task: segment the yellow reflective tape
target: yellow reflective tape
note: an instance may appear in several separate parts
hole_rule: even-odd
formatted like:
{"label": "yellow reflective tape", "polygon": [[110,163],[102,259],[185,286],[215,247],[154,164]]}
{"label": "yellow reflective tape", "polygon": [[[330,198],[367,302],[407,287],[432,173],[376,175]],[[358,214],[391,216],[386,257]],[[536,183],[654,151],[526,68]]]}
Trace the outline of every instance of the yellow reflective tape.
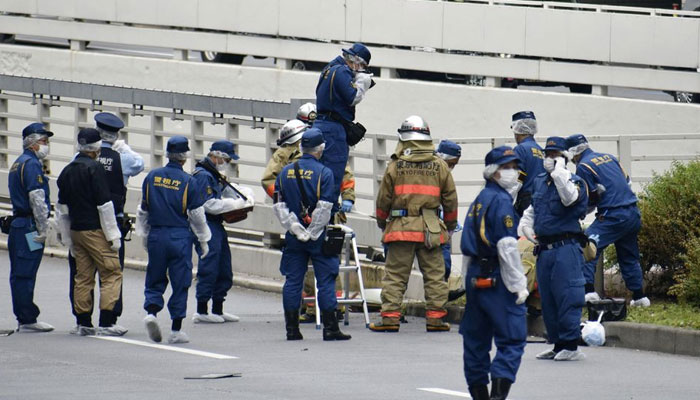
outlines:
{"label": "yellow reflective tape", "polygon": [[187,206],[188,192],[189,181],[188,181],[185,187],[183,197],[182,205],[182,209],[183,215],[186,215]]}
{"label": "yellow reflective tape", "polygon": [[484,215],[482,217],[480,227],[480,235],[483,242],[488,246],[490,246],[490,242],[487,239],[485,233],[485,212]]}

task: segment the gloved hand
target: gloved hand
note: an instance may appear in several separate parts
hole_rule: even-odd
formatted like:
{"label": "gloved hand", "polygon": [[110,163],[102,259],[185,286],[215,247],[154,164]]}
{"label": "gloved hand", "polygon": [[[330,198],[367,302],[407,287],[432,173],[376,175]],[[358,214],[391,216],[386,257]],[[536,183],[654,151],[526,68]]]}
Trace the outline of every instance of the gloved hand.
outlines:
{"label": "gloved hand", "polygon": [[122,153],[121,152],[124,150],[129,148],[129,147],[125,142],[124,140],[118,140],[113,143],[112,148],[114,151]]}
{"label": "gloved hand", "polygon": [[461,224],[457,223],[457,225],[454,231],[454,232],[458,232],[462,230],[463,228],[463,226]]}
{"label": "gloved hand", "polygon": [[566,169],[566,161],[563,156],[559,156],[554,159],[555,163],[554,168],[557,169]]}
{"label": "gloved hand", "polygon": [[350,200],[343,200],[341,204],[340,210],[344,213],[350,213],[352,209],[353,205],[353,202]]}
{"label": "gloved hand", "polygon": [[515,302],[518,305],[522,304],[526,301],[529,294],[528,290],[524,289],[520,291],[516,292],[517,298]]}
{"label": "gloved hand", "polygon": [[207,242],[199,242],[201,253],[200,258],[205,258],[209,253],[209,247]]}
{"label": "gloved hand", "polygon": [[121,241],[120,239],[116,239],[112,241],[111,244],[110,248],[114,251],[118,252],[120,250],[121,246]]}
{"label": "gloved hand", "polygon": [[545,170],[549,173],[550,173],[554,170],[555,166],[555,160],[551,158],[547,157],[543,160],[543,165]]}
{"label": "gloved hand", "polygon": [[148,238],[147,236],[143,236],[142,239],[142,244],[143,248],[147,251],[148,249]]}
{"label": "gloved hand", "polygon": [[527,226],[523,226],[522,229],[523,234],[526,238],[526,239],[530,241],[537,246],[538,242],[534,231],[531,227]]}
{"label": "gloved hand", "polygon": [[354,81],[357,87],[360,87],[364,90],[362,91],[366,91],[370,88],[372,79],[371,80],[372,74],[358,72],[355,77],[355,81]]}
{"label": "gloved hand", "polygon": [[47,237],[45,233],[37,233],[37,234],[34,238],[33,236],[33,241],[39,243],[44,244],[45,242]]}
{"label": "gloved hand", "polygon": [[296,222],[291,225],[290,230],[297,238],[299,240],[302,242],[306,242],[310,239],[310,235],[304,226],[297,222]]}

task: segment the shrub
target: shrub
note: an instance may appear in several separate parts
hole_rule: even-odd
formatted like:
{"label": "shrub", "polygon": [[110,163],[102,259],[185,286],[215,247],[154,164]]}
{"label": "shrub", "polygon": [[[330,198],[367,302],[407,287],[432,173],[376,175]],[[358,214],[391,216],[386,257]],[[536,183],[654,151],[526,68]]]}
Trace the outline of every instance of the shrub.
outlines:
{"label": "shrub", "polygon": [[677,282],[669,289],[669,294],[677,296],[680,302],[690,304],[696,306],[700,306],[700,238],[693,238],[687,242],[686,246],[687,250],[686,254],[682,257],[685,263],[685,268],[677,271],[674,277]]}

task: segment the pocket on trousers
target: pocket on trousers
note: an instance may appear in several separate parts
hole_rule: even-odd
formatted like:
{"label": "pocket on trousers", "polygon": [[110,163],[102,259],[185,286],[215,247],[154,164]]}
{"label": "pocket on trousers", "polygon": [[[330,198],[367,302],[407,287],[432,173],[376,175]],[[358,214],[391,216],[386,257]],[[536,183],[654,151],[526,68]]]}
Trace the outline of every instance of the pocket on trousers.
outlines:
{"label": "pocket on trousers", "polygon": [[29,253],[27,249],[23,249],[18,252],[16,260],[17,261],[12,267],[11,275],[17,278],[34,278],[36,275],[35,265],[36,263],[36,258],[33,253]]}
{"label": "pocket on trousers", "polygon": [[583,287],[585,283],[585,279],[583,278],[576,278],[574,279],[570,279],[569,282],[569,286],[572,287],[576,287],[580,286]]}
{"label": "pocket on trousers", "polygon": [[524,342],[527,338],[526,308],[525,304],[518,305],[513,303],[507,309],[508,326],[509,338],[512,340],[521,340]]}

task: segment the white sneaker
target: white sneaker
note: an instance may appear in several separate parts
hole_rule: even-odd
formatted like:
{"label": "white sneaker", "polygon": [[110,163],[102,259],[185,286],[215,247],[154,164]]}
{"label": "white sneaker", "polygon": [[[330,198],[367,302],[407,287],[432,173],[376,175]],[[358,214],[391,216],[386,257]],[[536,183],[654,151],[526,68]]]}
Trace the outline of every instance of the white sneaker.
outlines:
{"label": "white sneaker", "polygon": [[75,326],[68,332],[73,335],[87,336],[91,336],[96,334],[96,329],[93,327],[89,327],[78,325]]}
{"label": "white sneaker", "polygon": [[587,303],[593,301],[597,301],[602,300],[597,292],[590,292],[585,294],[585,302]]}
{"label": "white sneaker", "polygon": [[542,360],[550,360],[554,359],[557,354],[554,350],[550,349],[542,352],[536,355],[536,358]]}
{"label": "white sneaker", "polygon": [[189,338],[187,334],[181,331],[172,331],[168,339],[168,343],[171,344],[189,343]]}
{"label": "white sneaker", "polygon": [[47,323],[38,321],[34,323],[28,324],[20,324],[18,327],[18,332],[49,332],[54,330],[53,326]]}
{"label": "white sneaker", "polygon": [[113,325],[109,327],[99,327],[97,331],[97,334],[103,336],[122,336],[128,332],[129,331],[125,328],[116,324]]}
{"label": "white sneaker", "polygon": [[630,303],[630,307],[649,307],[651,303],[647,296],[637,300],[631,300]]}
{"label": "white sneaker", "polygon": [[222,316],[213,314],[203,314],[195,313],[192,319],[194,323],[223,323],[226,321],[225,320]]}
{"label": "white sneaker", "polygon": [[223,318],[224,322],[239,322],[240,320],[240,318],[236,315],[224,312],[221,314],[212,314],[218,316],[219,316]]}
{"label": "white sneaker", "polygon": [[152,315],[153,314],[148,314],[144,319],[145,326],[149,337],[154,342],[158,343],[162,341],[162,337],[160,328],[158,324],[156,316]]}
{"label": "white sneaker", "polygon": [[572,351],[563,349],[554,357],[554,361],[577,361],[585,359],[585,354],[579,350]]}

